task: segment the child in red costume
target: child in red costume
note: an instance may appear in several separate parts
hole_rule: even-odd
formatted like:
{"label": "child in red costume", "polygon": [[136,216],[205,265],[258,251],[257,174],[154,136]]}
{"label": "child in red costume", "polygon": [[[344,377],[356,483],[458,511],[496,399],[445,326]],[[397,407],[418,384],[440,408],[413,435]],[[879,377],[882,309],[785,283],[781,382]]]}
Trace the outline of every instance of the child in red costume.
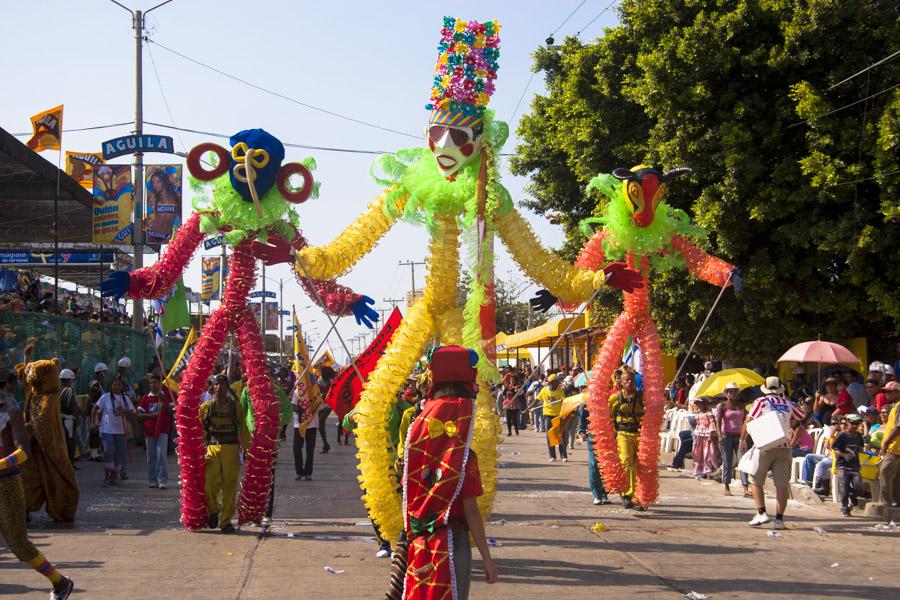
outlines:
{"label": "child in red costume", "polygon": [[486,540],[483,521],[475,500],[482,492],[477,456],[470,449],[473,430],[474,398],[477,393],[475,365],[478,359],[475,352],[458,346],[445,346],[433,349],[431,357],[432,386],[421,413],[410,426],[405,452],[403,483],[405,531],[409,546],[403,598],[419,600],[448,597],[452,600],[465,600],[468,596],[471,573],[471,551],[469,535],[473,538],[483,559],[487,583],[496,583],[497,575]]}

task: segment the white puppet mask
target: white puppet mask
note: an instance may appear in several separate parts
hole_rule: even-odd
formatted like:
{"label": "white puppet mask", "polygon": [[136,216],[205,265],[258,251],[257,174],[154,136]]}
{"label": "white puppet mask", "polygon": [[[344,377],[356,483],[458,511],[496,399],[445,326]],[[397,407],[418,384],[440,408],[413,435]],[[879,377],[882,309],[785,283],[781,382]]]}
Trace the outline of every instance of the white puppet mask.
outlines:
{"label": "white puppet mask", "polygon": [[475,128],[438,124],[427,125],[425,132],[425,137],[431,150],[435,156],[438,167],[442,175],[446,178],[452,179],[461,168],[474,159],[480,156],[482,148],[482,140],[483,126],[480,122]]}

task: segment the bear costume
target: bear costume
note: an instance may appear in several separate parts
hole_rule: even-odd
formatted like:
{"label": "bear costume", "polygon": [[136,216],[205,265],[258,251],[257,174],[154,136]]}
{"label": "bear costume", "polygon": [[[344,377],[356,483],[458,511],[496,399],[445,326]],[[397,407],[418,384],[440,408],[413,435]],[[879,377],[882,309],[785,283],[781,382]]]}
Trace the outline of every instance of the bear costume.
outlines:
{"label": "bear costume", "polygon": [[37,512],[45,503],[47,514],[56,522],[73,522],[79,501],[79,489],[72,464],[69,459],[60,411],[59,398],[60,384],[58,359],[36,361],[17,365],[16,369],[19,379],[24,382],[25,400],[24,418],[30,447],[28,454],[30,459],[21,465],[22,482],[25,490],[27,512]]}

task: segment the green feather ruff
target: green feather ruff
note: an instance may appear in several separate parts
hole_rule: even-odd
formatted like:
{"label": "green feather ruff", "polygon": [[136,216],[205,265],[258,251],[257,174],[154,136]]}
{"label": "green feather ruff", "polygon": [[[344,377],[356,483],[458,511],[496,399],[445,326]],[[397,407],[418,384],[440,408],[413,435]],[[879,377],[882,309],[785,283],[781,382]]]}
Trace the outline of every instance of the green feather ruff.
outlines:
{"label": "green feather ruff", "polygon": [[584,219],[578,224],[582,232],[589,237],[591,233],[591,225],[602,224],[608,235],[603,243],[603,249],[607,259],[618,260],[630,253],[639,256],[649,256],[654,270],[663,271],[684,265],[683,259],[679,253],[663,253],[669,246],[673,235],[682,235],[697,241],[705,241],[707,234],[706,230],[691,223],[689,217],[683,210],[674,208],[663,201],[657,207],[653,221],[648,227],[641,227],[634,223],[632,213],[624,196],[622,182],[609,174],[602,174],[593,178],[587,186],[587,192],[597,189],[611,200],[602,208],[602,217]]}
{"label": "green feather ruff", "polygon": [[[478,174],[484,154],[461,168],[452,181],[445,178],[438,169],[432,152],[427,148],[412,148],[379,157],[372,166],[372,176],[378,184],[389,188],[385,198],[385,212],[389,216],[424,225],[430,234],[435,234],[438,215],[457,215],[463,227],[471,225],[477,213],[476,191]],[[495,159],[489,167],[487,213],[509,210],[512,206],[512,197],[496,176]],[[508,136],[508,127],[506,123],[493,120],[492,111],[485,111],[483,142],[495,157]],[[402,212],[399,207],[403,198],[408,199]]]}
{"label": "green feather ruff", "polygon": [[[190,177],[190,186],[196,195],[192,204],[195,210],[203,213],[200,225],[202,233],[211,234],[225,232],[224,239],[226,244],[234,246],[247,239],[256,239],[263,242],[267,240],[269,228],[274,229],[280,237],[289,241],[293,241],[295,228],[299,228],[300,220],[291,203],[285,200],[275,185],[259,199],[262,212],[262,220],[258,215],[254,204],[245,200],[231,185],[229,175],[225,174],[210,182],[203,182]],[[315,160],[310,157],[300,161],[312,171],[316,168]],[[310,198],[317,199],[319,191],[319,182],[315,182]]]}

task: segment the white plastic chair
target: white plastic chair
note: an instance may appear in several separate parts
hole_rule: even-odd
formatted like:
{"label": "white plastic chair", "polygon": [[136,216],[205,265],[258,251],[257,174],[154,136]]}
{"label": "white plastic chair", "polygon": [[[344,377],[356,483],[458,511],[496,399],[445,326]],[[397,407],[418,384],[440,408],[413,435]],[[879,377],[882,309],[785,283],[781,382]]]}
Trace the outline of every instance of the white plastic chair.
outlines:
{"label": "white plastic chair", "polygon": [[[806,457],[795,457],[792,461],[790,483],[799,483],[802,472],[802,467]],[[821,454],[821,450],[824,445],[824,441],[821,428],[814,428],[809,430],[809,434],[814,438],[814,453]]]}
{"label": "white plastic chair", "polygon": [[687,411],[683,409],[675,409],[671,417],[671,423],[668,431],[661,433],[661,452],[676,452],[680,444],[679,432],[689,429],[689,424],[687,419],[688,415]]}

